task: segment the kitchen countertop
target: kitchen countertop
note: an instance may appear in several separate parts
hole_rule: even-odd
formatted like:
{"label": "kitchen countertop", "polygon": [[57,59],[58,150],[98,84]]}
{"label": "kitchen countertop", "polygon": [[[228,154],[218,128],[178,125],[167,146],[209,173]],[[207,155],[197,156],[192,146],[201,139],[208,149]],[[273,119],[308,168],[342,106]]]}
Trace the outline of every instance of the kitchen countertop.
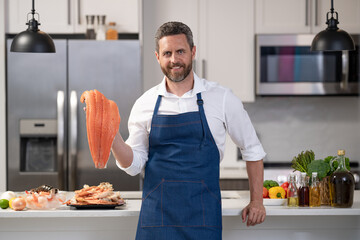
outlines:
{"label": "kitchen countertop", "polygon": [[[242,221],[240,216],[242,210],[249,201],[249,191],[222,191],[223,225],[223,240],[253,239],[284,240],[292,239],[297,240],[303,239],[316,240],[360,239],[360,191],[355,192],[354,204],[352,208],[333,208],[329,207],[309,208],[290,208],[286,206],[266,206],[267,217],[263,223],[249,228]],[[113,239],[133,240],[135,238],[141,204],[141,192],[121,192],[122,197],[126,200],[126,205],[118,207],[114,210],[75,210],[65,206],[55,210],[35,210],[15,211],[8,209],[4,210],[0,209],[0,239],[19,239],[36,240],[48,238],[55,240],[71,239],[84,240]],[[74,193],[69,192],[69,197]]]}
{"label": "kitchen countertop", "polygon": [[[55,210],[36,210],[14,211],[10,209],[4,210],[0,209],[0,218],[51,218],[74,217],[116,217],[139,216],[141,204],[141,192],[122,192],[121,195],[127,203],[123,206],[119,206],[112,210],[104,209],[106,210],[77,210],[67,206],[63,206]],[[329,206],[325,206],[314,208],[307,207],[303,208],[292,208],[285,206],[265,206],[267,214],[267,216],[327,216],[334,215],[360,216],[360,191],[355,191],[353,208],[333,208]],[[222,191],[222,212],[223,216],[240,216],[242,209],[249,203],[249,191]],[[68,193],[68,198],[71,198],[72,193]]]}

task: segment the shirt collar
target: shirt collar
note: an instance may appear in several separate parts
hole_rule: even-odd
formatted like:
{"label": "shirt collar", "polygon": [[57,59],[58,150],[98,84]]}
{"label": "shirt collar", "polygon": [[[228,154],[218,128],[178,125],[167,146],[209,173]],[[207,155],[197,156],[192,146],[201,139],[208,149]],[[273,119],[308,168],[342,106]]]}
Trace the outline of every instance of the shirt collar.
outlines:
{"label": "shirt collar", "polygon": [[[192,89],[183,95],[181,98],[189,98],[193,97],[198,93],[206,91],[206,89],[204,85],[204,80],[199,78],[194,71],[193,77],[194,75],[194,85],[193,89]],[[162,81],[159,85],[158,91],[158,95],[161,95],[165,97],[177,97],[177,96],[173,94],[168,92],[166,89],[166,82],[165,75]]]}

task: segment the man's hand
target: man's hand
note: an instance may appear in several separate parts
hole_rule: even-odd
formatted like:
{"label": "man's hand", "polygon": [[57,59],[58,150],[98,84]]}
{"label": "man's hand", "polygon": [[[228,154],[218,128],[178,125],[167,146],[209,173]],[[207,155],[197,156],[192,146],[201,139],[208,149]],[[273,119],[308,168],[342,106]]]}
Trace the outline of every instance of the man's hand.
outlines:
{"label": "man's hand", "polygon": [[242,221],[245,222],[247,217],[247,226],[253,226],[260,223],[264,222],[266,214],[266,211],[264,207],[262,202],[258,201],[251,201],[242,211]]}

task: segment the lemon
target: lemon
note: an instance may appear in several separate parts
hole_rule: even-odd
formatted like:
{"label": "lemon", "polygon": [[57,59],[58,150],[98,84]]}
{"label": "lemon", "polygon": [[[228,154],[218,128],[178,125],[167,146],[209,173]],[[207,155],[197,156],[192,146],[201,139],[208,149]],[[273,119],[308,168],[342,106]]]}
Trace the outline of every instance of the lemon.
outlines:
{"label": "lemon", "polygon": [[16,197],[14,197],[10,199],[9,202],[9,207],[12,208],[12,202],[15,198],[16,200]]}
{"label": "lemon", "polygon": [[6,199],[1,199],[0,202],[0,207],[3,209],[7,209],[9,206],[9,201]]}

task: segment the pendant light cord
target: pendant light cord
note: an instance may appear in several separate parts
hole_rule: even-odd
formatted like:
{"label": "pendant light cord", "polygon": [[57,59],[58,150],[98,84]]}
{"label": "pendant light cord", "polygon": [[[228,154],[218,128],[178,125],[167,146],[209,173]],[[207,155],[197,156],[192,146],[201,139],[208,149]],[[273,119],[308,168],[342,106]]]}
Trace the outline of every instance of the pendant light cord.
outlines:
{"label": "pendant light cord", "polygon": [[331,15],[333,18],[334,9],[333,4],[333,0],[331,0],[331,7],[330,12],[331,10]]}
{"label": "pendant light cord", "polygon": [[32,0],[32,8],[31,12],[33,17],[33,19],[35,19],[34,14],[35,16],[35,0]]}

